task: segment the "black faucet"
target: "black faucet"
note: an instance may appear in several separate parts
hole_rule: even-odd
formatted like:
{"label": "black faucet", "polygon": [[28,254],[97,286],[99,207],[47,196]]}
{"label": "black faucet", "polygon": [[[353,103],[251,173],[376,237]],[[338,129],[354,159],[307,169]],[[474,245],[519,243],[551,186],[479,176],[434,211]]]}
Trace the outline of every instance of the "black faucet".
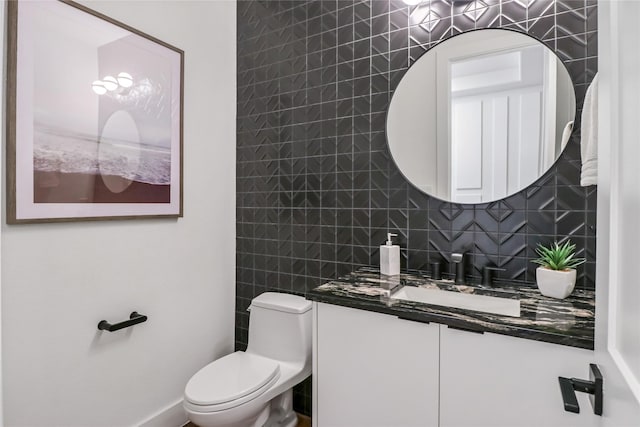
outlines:
{"label": "black faucet", "polygon": [[465,270],[464,257],[464,253],[452,253],[451,258],[453,263],[456,264],[455,269],[455,276],[454,283],[458,285],[465,285]]}
{"label": "black faucet", "polygon": [[494,266],[484,266],[482,269],[482,278],[481,285],[486,286],[493,287],[493,272],[498,271],[505,271],[505,269]]}

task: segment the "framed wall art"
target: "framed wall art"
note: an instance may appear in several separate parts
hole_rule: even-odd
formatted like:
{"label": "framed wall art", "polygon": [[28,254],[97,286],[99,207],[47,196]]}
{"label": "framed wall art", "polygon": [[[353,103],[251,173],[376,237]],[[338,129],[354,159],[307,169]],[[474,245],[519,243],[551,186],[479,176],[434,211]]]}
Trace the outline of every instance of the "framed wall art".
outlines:
{"label": "framed wall art", "polygon": [[48,1],[8,1],[7,166],[7,224],[22,223],[182,216],[183,51],[74,2],[52,0]]}

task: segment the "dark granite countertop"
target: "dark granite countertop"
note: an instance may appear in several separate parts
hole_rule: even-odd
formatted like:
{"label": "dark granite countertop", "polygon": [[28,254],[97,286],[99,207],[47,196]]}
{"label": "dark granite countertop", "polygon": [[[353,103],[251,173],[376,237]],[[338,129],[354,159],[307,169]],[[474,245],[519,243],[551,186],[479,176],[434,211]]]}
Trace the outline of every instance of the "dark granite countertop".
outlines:
{"label": "dark granite countertop", "polygon": [[[449,280],[431,281],[426,274],[419,272],[404,273],[394,278],[380,275],[378,269],[365,267],[307,292],[306,296],[309,300],[394,315],[405,319],[423,322],[433,322],[474,331],[484,331],[528,339],[587,349],[594,349],[595,303],[595,291],[575,290],[568,298],[561,300],[542,296],[536,286],[510,286],[504,283],[496,283],[494,287],[475,285],[458,286]],[[520,317],[515,317],[389,298],[390,289],[395,292],[399,285],[445,289],[451,291],[503,297],[520,300]]]}

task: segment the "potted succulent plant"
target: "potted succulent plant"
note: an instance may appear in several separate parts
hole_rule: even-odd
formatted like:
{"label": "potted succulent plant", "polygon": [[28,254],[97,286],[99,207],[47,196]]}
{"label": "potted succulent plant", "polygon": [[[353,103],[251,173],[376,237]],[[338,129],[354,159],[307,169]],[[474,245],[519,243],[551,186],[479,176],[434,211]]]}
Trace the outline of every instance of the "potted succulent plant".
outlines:
{"label": "potted succulent plant", "polygon": [[574,288],[576,279],[576,272],[575,267],[585,262],[584,258],[575,258],[575,250],[576,246],[567,240],[564,244],[554,243],[548,247],[539,243],[536,252],[539,257],[531,262],[541,265],[536,270],[536,282],[539,289],[543,295],[559,299],[563,299],[570,295]]}

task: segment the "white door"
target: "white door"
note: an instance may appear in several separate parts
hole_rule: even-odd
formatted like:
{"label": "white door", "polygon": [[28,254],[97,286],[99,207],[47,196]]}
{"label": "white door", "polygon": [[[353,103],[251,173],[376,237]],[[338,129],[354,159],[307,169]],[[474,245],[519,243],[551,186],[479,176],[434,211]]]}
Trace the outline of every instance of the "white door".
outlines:
{"label": "white door", "polygon": [[603,415],[599,422],[605,427],[640,426],[640,289],[637,268],[638,246],[640,242],[640,181],[637,176],[640,163],[640,82],[637,77],[640,66],[640,51],[637,46],[640,41],[640,1],[605,1],[598,4],[600,85],[599,90],[599,160],[597,259],[596,330],[596,359],[604,378]]}

